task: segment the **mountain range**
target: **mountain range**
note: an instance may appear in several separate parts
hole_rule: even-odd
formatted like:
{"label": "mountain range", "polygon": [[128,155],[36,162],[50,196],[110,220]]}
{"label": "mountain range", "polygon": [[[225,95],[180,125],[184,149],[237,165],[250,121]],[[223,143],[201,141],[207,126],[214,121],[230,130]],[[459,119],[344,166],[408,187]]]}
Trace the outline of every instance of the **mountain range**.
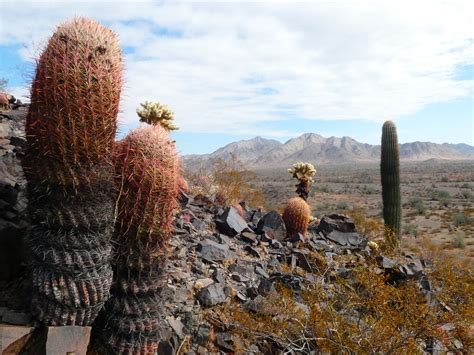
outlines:
{"label": "mountain range", "polygon": [[[231,143],[209,154],[193,155],[184,155],[183,160],[184,166],[191,169],[208,168],[215,161],[219,159],[227,160],[231,159],[232,154],[248,168],[256,169],[261,168],[273,168],[288,167],[299,161],[309,162],[317,165],[326,164],[341,164],[355,162],[378,162],[380,158],[380,145],[372,145],[359,142],[350,137],[331,137],[327,138],[314,133],[306,133],[298,137],[290,139],[284,143],[275,140],[258,137],[248,140],[243,140]],[[400,160],[405,161],[423,161],[432,159],[441,160],[474,160],[474,147],[466,144],[457,144],[422,142],[416,142],[400,144]]]}

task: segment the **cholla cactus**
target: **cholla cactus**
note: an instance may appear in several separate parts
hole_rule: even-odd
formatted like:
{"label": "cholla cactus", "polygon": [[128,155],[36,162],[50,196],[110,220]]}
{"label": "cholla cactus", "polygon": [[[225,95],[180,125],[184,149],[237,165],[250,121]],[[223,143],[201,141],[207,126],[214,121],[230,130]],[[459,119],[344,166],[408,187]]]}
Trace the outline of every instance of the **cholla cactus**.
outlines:
{"label": "cholla cactus", "polygon": [[297,162],[292,168],[288,169],[288,172],[295,178],[299,180],[299,182],[296,186],[297,188],[296,192],[302,199],[307,200],[309,194],[309,190],[311,185],[313,181],[313,178],[316,173],[316,169],[312,164],[308,163],[301,162]]}
{"label": "cholla cactus", "polygon": [[160,125],[164,128],[169,131],[176,130],[179,128],[172,123],[174,119],[174,112],[168,107],[157,102],[155,103],[144,101],[146,102],[139,104],[143,107],[141,109],[137,109],[137,113],[140,118],[140,121],[153,125]]}

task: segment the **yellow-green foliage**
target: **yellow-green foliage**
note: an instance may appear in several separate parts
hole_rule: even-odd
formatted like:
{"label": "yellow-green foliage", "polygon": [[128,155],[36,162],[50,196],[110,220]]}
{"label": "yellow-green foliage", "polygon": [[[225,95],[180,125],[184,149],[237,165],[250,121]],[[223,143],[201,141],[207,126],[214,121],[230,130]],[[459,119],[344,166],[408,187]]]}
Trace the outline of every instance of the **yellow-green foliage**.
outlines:
{"label": "yellow-green foliage", "polygon": [[285,209],[282,216],[286,227],[288,237],[291,237],[296,234],[300,233],[305,236],[307,232],[308,225],[310,221],[311,217],[311,209],[307,203],[300,197],[296,197],[289,200]]}
{"label": "yellow-green foliage", "polygon": [[314,177],[316,173],[316,169],[315,168],[312,164],[303,162],[297,162],[291,167],[293,168],[288,169],[288,171],[292,176],[300,181],[308,182],[312,182]]}
{"label": "yellow-green foliage", "polygon": [[168,107],[157,102],[155,103],[146,101],[140,104],[141,108],[137,109],[137,113],[140,118],[140,121],[153,125],[160,125],[168,131],[176,130],[179,128],[173,124],[174,116],[174,112]]}
{"label": "yellow-green foliage", "polygon": [[[439,341],[450,350],[460,351],[452,348],[452,339],[459,339],[464,346],[462,353],[472,353],[474,342],[472,327],[474,323],[474,271],[469,265],[430,248],[430,266],[425,270],[432,284],[433,298],[442,302],[437,305],[428,305],[426,298],[416,281],[407,281],[397,285],[389,283],[384,275],[378,272],[377,264],[369,258],[365,265],[360,264],[352,269],[351,275],[347,278],[338,277],[328,285],[316,283],[308,286],[301,294],[305,305],[309,307],[310,313],[300,312],[301,308],[296,303],[292,291],[279,285],[277,296],[268,296],[264,309],[264,314],[253,314],[237,303],[232,303],[219,311],[220,317],[233,333],[239,334],[244,340],[250,344],[261,339],[272,339],[287,349],[305,346],[302,352],[308,352],[308,348],[324,353],[347,353],[366,354],[387,353],[416,354],[421,353],[421,344],[431,339]],[[336,263],[354,264],[354,255],[335,256]],[[330,272],[322,263],[319,267],[313,268],[316,275],[321,276]],[[449,323],[454,327],[448,331],[441,327]]]}

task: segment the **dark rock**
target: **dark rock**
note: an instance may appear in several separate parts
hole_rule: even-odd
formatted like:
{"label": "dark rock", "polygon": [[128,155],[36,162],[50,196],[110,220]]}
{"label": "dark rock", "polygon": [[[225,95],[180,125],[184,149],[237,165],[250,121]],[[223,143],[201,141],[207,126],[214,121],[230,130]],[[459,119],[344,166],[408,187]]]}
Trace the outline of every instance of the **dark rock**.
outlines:
{"label": "dark rock", "polygon": [[174,317],[167,317],[167,320],[170,326],[174,331],[178,337],[182,339],[184,337],[183,330],[184,326],[182,322],[178,319]]}
{"label": "dark rock", "polygon": [[256,230],[258,234],[266,233],[269,238],[278,240],[279,241],[283,241],[286,236],[286,232],[285,225],[281,216],[277,211],[270,211],[262,217],[259,221],[257,225],[257,229]]}
{"label": "dark rock", "polygon": [[214,271],[212,276],[215,282],[220,283],[224,283],[225,281],[225,275],[223,270],[216,268]]}
{"label": "dark rock", "polygon": [[294,254],[297,258],[297,265],[303,269],[308,272],[313,272],[313,270],[306,256],[309,252],[310,251],[306,250],[302,249],[304,250],[296,250],[295,249]]}
{"label": "dark rock", "polygon": [[259,293],[257,288],[253,286],[246,288],[246,293],[249,298],[253,299],[258,296]]}
{"label": "dark rock", "polygon": [[256,266],[255,269],[256,274],[257,274],[267,279],[269,278],[269,276],[267,272],[261,267],[260,266]]}
{"label": "dark rock", "polygon": [[208,343],[210,335],[211,329],[211,325],[207,323],[203,323],[201,324],[200,324],[194,338],[195,342],[200,345],[205,345]]}
{"label": "dark rock", "polygon": [[225,352],[234,352],[234,342],[233,337],[231,334],[227,333],[217,333],[216,336],[216,344],[219,348]]}
{"label": "dark rock", "polygon": [[293,243],[304,242],[305,238],[301,233],[295,233],[286,239],[287,242]]}
{"label": "dark rock", "polygon": [[257,236],[255,233],[249,232],[242,232],[241,235],[240,234],[242,240],[248,243],[254,244],[257,243]]}
{"label": "dark rock", "polygon": [[2,318],[2,322],[5,323],[15,325],[26,325],[30,324],[32,319],[31,314],[12,310],[8,310],[3,313]]}
{"label": "dark rock", "polygon": [[247,245],[244,249],[246,252],[254,257],[261,259],[260,249],[252,247]]}
{"label": "dark rock", "polygon": [[229,250],[229,246],[225,244],[220,244],[208,239],[206,239],[198,243],[197,249],[201,254],[202,259],[212,262],[219,261],[221,262],[227,259],[231,258],[231,253]]}
{"label": "dark rock", "polygon": [[272,274],[270,278],[271,281],[279,281],[289,288],[290,288],[297,291],[302,290],[302,286],[303,278],[299,276],[291,274],[285,274],[275,273],[277,274]]}
{"label": "dark rock", "polygon": [[251,279],[255,278],[255,274],[252,267],[250,266],[244,265],[241,263],[235,263],[231,265],[230,265],[228,269],[232,274],[238,274],[246,277],[250,279]]}
{"label": "dark rock", "polygon": [[227,297],[224,292],[224,287],[220,284],[215,283],[204,288],[198,293],[198,298],[202,305],[207,306],[213,306],[217,304],[223,303],[226,301]]}
{"label": "dark rock", "polygon": [[276,292],[274,285],[272,281],[268,279],[261,279],[261,280],[258,286],[258,294],[265,296],[269,294],[269,293]]}
{"label": "dark rock", "polygon": [[245,306],[247,310],[257,314],[266,315],[272,315],[272,314],[268,306],[268,302],[265,297],[259,295],[253,299],[248,301]]}
{"label": "dark rock", "polygon": [[325,234],[325,235],[330,233],[335,230],[345,233],[357,233],[355,225],[349,217],[342,215],[334,214],[328,215],[330,216],[325,216],[321,219],[317,229]]}
{"label": "dark rock", "polygon": [[335,230],[325,236],[326,238],[343,246],[352,247],[366,247],[364,246],[366,245],[362,246],[363,241],[364,243],[364,238],[360,237],[358,233],[354,232],[342,232]]}
{"label": "dark rock", "polygon": [[216,218],[216,226],[220,232],[230,236],[234,236],[244,231],[250,231],[247,222],[238,214],[237,210],[233,207],[227,207],[221,215]]}

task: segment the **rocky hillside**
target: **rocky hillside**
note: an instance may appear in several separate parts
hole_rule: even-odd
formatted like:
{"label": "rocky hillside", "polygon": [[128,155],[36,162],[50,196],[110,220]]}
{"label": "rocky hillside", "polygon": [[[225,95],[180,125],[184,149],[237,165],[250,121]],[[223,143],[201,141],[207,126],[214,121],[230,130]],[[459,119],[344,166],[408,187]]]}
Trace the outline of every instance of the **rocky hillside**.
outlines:
{"label": "rocky hillside", "polygon": [[[242,217],[236,208],[218,205],[205,195],[183,196],[181,209],[176,216],[174,234],[169,242],[160,296],[161,304],[158,354],[187,354],[226,353],[269,354],[282,353],[301,354],[325,352],[385,353],[397,351],[408,353],[470,352],[469,320],[466,315],[472,307],[472,277],[470,272],[457,271],[446,263],[452,278],[445,284],[438,282],[443,275],[431,273],[431,264],[411,254],[397,254],[381,249],[359,233],[357,227],[348,217],[334,214],[325,216],[310,226],[306,236],[298,235],[287,238],[284,222],[278,212],[245,208]],[[4,267],[13,271],[0,279],[0,350],[10,354],[42,354],[46,335],[31,316],[29,309],[31,286],[26,262],[21,266],[19,256],[6,258],[4,254],[1,260]],[[24,250],[21,244],[25,215],[24,182],[17,153],[21,156],[23,112],[1,115],[2,142],[1,179],[2,237],[7,237],[11,246],[3,245],[0,251]],[[94,331],[88,354],[106,354],[106,350]],[[50,338],[48,333],[47,346],[64,346],[64,337]],[[322,139],[309,136],[308,141]]]}
{"label": "rocky hillside", "polygon": [[[289,140],[283,144],[277,141],[264,139],[260,137],[248,140],[231,143],[210,154],[184,156],[184,166],[193,169],[200,167],[209,167],[215,159],[221,159],[228,160],[232,152],[249,168],[264,168],[287,167],[298,161],[306,161],[316,164],[340,164],[354,162],[378,162],[380,158],[380,146],[361,143],[349,137],[332,137],[326,138],[314,133],[307,133]],[[438,144],[427,142],[415,142],[400,144],[400,156],[403,161],[422,161],[430,159],[457,160],[474,160],[474,147],[466,144]]]}

